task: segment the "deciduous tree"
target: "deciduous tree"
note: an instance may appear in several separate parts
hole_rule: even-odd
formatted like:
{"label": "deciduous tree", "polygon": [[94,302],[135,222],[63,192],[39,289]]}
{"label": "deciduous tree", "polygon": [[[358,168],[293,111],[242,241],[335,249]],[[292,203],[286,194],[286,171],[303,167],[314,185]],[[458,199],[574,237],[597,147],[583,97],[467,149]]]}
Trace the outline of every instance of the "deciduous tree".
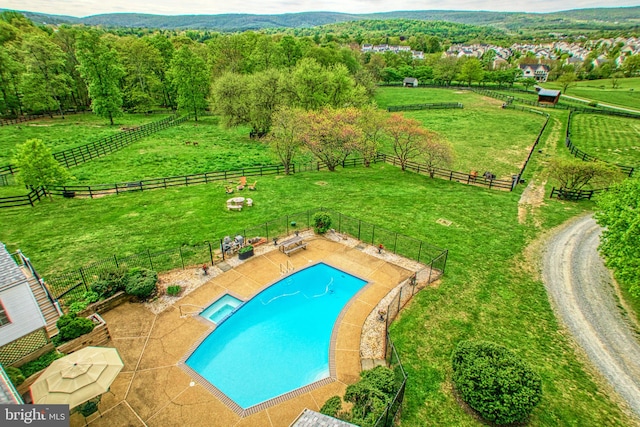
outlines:
{"label": "deciduous tree", "polygon": [[417,120],[404,117],[402,114],[394,113],[389,116],[386,125],[386,133],[390,136],[394,152],[399,159],[401,168],[404,171],[408,162],[419,155],[424,153],[430,138],[432,138],[435,134],[423,128]]}
{"label": "deciduous tree", "polygon": [[621,174],[615,166],[602,162],[587,162],[575,159],[558,159],[550,160],[549,176],[562,188],[571,191],[577,191],[588,185],[596,185],[605,186],[610,184],[621,178]]}
{"label": "deciduous tree", "polygon": [[433,177],[436,168],[450,167],[453,163],[455,158],[455,153],[452,144],[436,135],[435,133],[431,132],[424,148],[424,152],[423,156],[430,172],[430,176]]}
{"label": "deciduous tree", "polygon": [[63,116],[62,102],[69,93],[71,80],[65,69],[65,53],[45,35],[35,33],[24,35],[21,47],[26,71],[22,76],[21,89],[24,97],[23,101],[31,110],[48,112],[50,116],[55,109]]}
{"label": "deciduous tree", "polygon": [[120,80],[124,75],[124,71],[119,61],[115,50],[102,39],[97,31],[89,30],[79,35],[77,42],[77,55],[80,65],[80,73],[87,83],[91,100],[91,107],[94,113],[101,117],[108,118],[111,124],[114,125],[114,118],[122,115],[122,93],[119,86]]}
{"label": "deciduous tree", "polygon": [[367,168],[371,163],[377,154],[381,145],[381,141],[385,134],[385,128],[387,121],[387,113],[373,106],[366,106],[361,109],[358,119],[358,125],[362,132],[361,137],[356,142],[356,150],[362,155],[364,164]]}
{"label": "deciduous tree", "polygon": [[[40,187],[48,187],[54,185],[60,185],[70,178],[69,172],[55,160],[48,146],[40,139],[30,139],[23,143],[16,146],[13,162],[18,168],[17,180],[24,184],[35,188]],[[48,197],[52,198],[50,192]]]}
{"label": "deciduous tree", "polygon": [[616,277],[621,283],[635,298],[640,298],[640,179],[625,180],[625,181],[599,196],[597,203],[598,209],[595,216],[596,220],[603,228],[601,242],[599,249],[604,256],[607,266],[613,268]]}
{"label": "deciduous tree", "polygon": [[274,113],[272,117],[272,124],[268,139],[271,149],[280,160],[284,167],[285,176],[289,174],[295,158],[298,154],[303,144],[303,134],[305,131],[305,121],[304,117],[306,113],[302,109],[282,108]]}
{"label": "deciduous tree", "polygon": [[483,75],[484,71],[482,64],[477,58],[467,58],[463,63],[461,67],[460,74],[460,79],[467,82],[470,87],[473,81],[478,81],[482,80]]}
{"label": "deciduous tree", "polygon": [[359,113],[357,109],[353,108],[335,109],[329,107],[318,111],[309,111],[303,116],[305,128],[302,140],[306,148],[325,164],[330,171],[334,171],[337,166],[356,148],[356,142],[361,136],[362,132],[357,125],[357,120]]}
{"label": "deciduous tree", "polygon": [[565,94],[568,89],[569,88],[575,85],[577,78],[576,74],[573,72],[564,72],[557,80],[557,82],[561,85],[562,89],[562,93]]}
{"label": "deciduous tree", "polygon": [[210,81],[209,70],[204,60],[190,49],[190,47],[185,45],[180,48],[175,54],[171,64],[170,73],[174,87],[176,88],[178,97],[178,108],[184,109],[193,113],[195,121],[198,121],[198,114],[204,111],[207,105],[206,98],[210,90]]}

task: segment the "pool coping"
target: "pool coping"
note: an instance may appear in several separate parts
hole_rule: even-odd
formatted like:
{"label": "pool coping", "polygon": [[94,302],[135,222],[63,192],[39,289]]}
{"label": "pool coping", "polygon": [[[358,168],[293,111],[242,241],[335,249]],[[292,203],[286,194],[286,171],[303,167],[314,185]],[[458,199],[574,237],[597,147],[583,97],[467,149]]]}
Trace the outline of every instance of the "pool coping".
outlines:
{"label": "pool coping", "polygon": [[[243,418],[254,414],[293,398],[300,396],[319,388],[337,381],[336,350],[338,331],[344,317],[358,297],[370,287],[374,285],[375,281],[347,271],[343,268],[337,267],[324,260],[320,260],[303,267],[295,269],[259,289],[247,299],[243,299],[229,292],[225,293],[243,301],[238,308],[258,295],[265,290],[287,277],[319,264],[324,264],[366,282],[346,303],[338,315],[333,325],[329,345],[329,377],[311,383],[244,409],[219,389],[186,364],[187,360],[210,334],[219,326],[197,314],[198,319],[212,326],[193,344],[176,365],[193,377],[197,382],[216,397],[237,415]],[[207,306],[212,304],[223,296],[218,296]],[[225,322],[231,315],[224,318]]]}

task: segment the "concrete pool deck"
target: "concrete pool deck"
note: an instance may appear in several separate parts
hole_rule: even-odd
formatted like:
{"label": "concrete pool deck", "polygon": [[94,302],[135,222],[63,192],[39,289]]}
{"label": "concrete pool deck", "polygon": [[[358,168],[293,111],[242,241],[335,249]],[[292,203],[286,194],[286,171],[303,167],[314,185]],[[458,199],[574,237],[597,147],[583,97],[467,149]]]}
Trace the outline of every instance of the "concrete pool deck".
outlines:
{"label": "concrete pool deck", "polygon": [[[365,253],[361,250],[319,237],[308,239],[308,249],[299,251],[289,257],[278,251],[270,251],[255,257],[211,279],[159,314],[154,314],[141,303],[125,303],[102,315],[107,322],[112,339],[109,345],[118,349],[125,366],[112,385],[110,391],[102,396],[98,412],[86,418],[76,412],[71,417],[71,426],[83,425],[112,427],[123,426],[246,426],[285,427],[290,425],[305,408],[318,411],[329,397],[343,394],[346,386],[358,380],[361,369],[360,354],[361,331],[365,320],[379,301],[401,282],[411,276],[412,271]],[[336,380],[308,391],[242,418],[178,365],[195,343],[211,330],[208,323],[197,316],[180,317],[180,307],[205,307],[226,292],[246,300],[281,278],[280,265],[285,264],[291,262],[296,270],[321,261],[369,281],[369,285],[353,298],[339,323],[335,341],[335,368]]]}

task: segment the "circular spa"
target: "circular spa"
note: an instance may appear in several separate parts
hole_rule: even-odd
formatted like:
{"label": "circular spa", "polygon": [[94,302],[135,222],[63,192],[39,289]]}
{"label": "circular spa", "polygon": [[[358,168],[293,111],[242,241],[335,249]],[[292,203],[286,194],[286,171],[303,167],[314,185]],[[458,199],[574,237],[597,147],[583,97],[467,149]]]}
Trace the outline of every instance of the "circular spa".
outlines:
{"label": "circular spa", "polygon": [[318,263],[284,278],[267,288],[239,307],[213,330],[187,359],[184,363],[244,410],[330,377],[329,354],[333,328],[342,310],[349,301],[368,282],[323,263]]}

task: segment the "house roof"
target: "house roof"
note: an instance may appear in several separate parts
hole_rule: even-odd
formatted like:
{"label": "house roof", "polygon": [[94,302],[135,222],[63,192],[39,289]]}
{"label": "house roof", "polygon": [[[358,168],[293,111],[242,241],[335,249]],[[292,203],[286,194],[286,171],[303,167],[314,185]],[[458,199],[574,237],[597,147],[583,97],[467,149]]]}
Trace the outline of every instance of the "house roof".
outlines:
{"label": "house roof", "polygon": [[410,77],[406,77],[403,81],[405,83],[414,83],[418,81],[417,78]]}
{"label": "house roof", "polygon": [[0,291],[15,285],[18,283],[26,282],[27,278],[6,249],[5,245],[0,242]]}
{"label": "house roof", "polygon": [[538,91],[538,95],[541,96],[555,97],[559,95],[560,93],[560,91],[559,90],[555,90],[545,89],[542,88]]}

